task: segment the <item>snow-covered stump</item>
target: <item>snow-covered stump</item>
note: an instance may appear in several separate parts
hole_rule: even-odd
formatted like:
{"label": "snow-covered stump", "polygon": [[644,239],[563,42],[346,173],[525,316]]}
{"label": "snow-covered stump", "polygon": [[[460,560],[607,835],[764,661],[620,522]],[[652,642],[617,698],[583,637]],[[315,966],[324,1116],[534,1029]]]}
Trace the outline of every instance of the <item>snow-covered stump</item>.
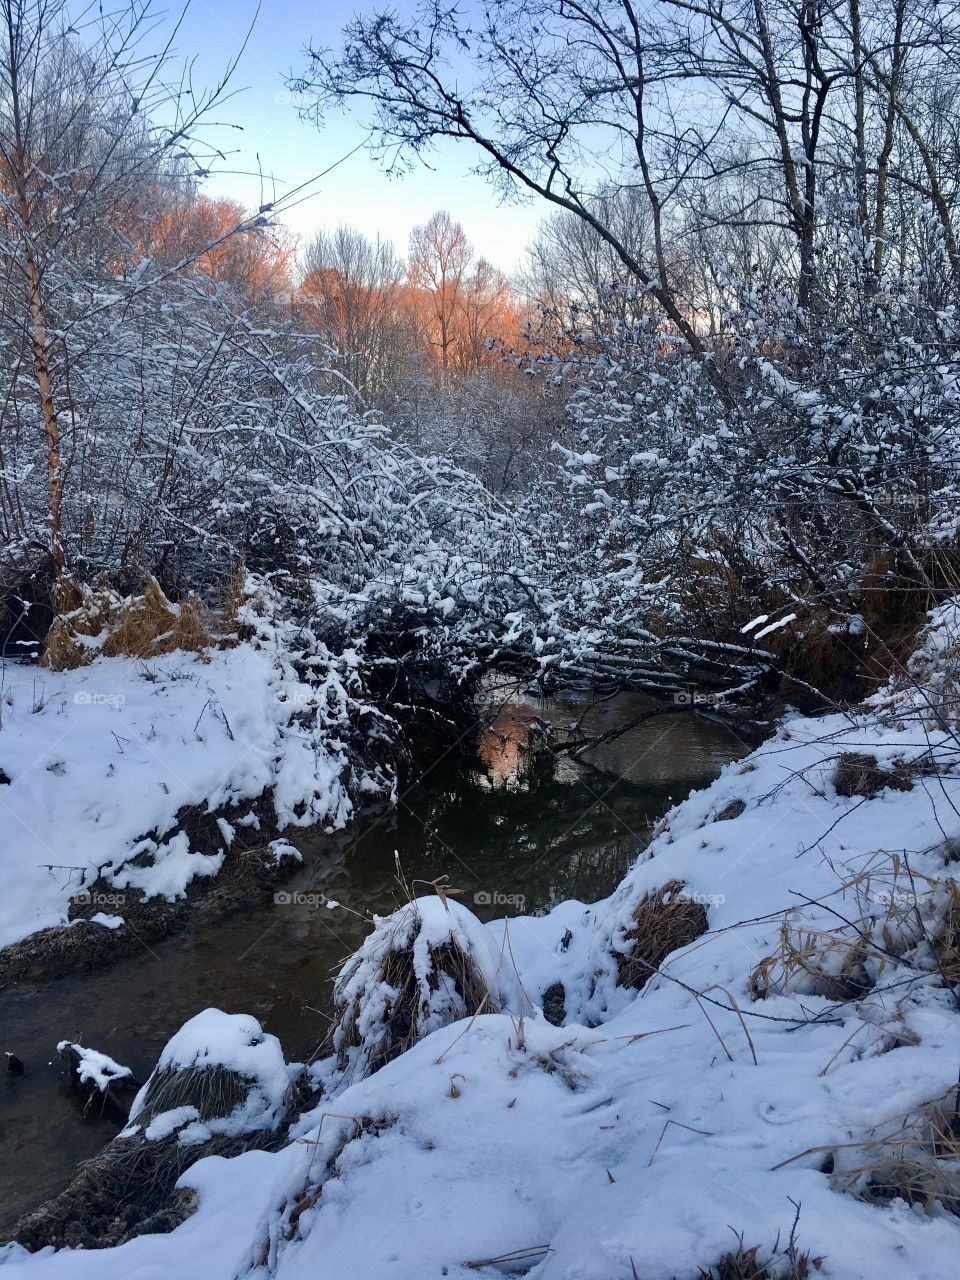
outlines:
{"label": "snow-covered stump", "polygon": [[[292,1074],[276,1038],[264,1033],[255,1018],[208,1009],[187,1022],[166,1045],[153,1073],[134,1099],[127,1128],[100,1154],[83,1165],[70,1185],[59,1195],[19,1220],[10,1237],[32,1252],[45,1246],[85,1248],[115,1246],[141,1234],[171,1232],[195,1210],[197,1196],[189,1189],[176,1186],[183,1172],[207,1155],[234,1156],[251,1149],[280,1146],[291,1118],[287,1108]],[[111,1060],[84,1052],[79,1065],[108,1080],[103,1063]]]}
{"label": "snow-covered stump", "polygon": [[344,966],[335,982],[334,997],[338,1012],[331,1038],[341,1068],[352,1067],[356,1079],[367,1075],[400,1055],[428,1034],[461,1018],[500,1010],[496,992],[501,959],[489,933],[469,910],[449,898],[430,897],[416,898],[387,917],[375,917],[374,931]]}
{"label": "snow-covered stump", "polygon": [[84,1116],[96,1102],[101,1112],[109,1111],[126,1120],[132,1102],[142,1086],[134,1077],[129,1068],[118,1063],[105,1054],[86,1046],[65,1040],[58,1043],[58,1053],[68,1066],[73,1087],[85,1095]]}

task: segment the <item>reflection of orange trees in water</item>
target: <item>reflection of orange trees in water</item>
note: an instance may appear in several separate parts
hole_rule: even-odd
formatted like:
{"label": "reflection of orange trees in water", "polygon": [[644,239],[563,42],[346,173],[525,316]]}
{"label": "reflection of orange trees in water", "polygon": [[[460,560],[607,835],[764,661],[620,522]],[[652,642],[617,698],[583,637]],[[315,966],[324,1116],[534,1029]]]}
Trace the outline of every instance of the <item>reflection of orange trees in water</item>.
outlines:
{"label": "reflection of orange trees in water", "polygon": [[507,785],[515,781],[529,758],[531,723],[536,717],[534,709],[515,706],[503,707],[491,724],[485,727],[478,748],[478,756],[491,783],[496,786]]}

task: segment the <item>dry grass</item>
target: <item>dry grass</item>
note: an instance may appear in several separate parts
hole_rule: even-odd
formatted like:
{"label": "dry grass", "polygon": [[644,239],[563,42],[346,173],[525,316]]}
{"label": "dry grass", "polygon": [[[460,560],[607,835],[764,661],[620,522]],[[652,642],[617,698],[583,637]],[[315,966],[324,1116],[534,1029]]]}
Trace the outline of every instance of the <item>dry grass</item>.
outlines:
{"label": "dry grass", "polygon": [[780,695],[791,702],[813,709],[819,705],[820,699],[810,699],[811,691],[815,690],[827,700],[841,700],[860,695],[860,668],[864,653],[863,644],[844,632],[830,630],[830,618],[807,617],[764,638],[761,643],[773,653],[782,672]]}
{"label": "dry grass", "polygon": [[98,639],[109,626],[117,611],[119,599],[102,580],[92,586],[80,588],[71,583],[61,591],[61,600],[70,606],[53,621],[46,638],[46,648],[40,663],[57,671],[75,669],[89,664],[99,652]]}
{"label": "dry grass", "polygon": [[154,579],[150,579],[142,596],[132,598],[123,608],[118,619],[104,641],[101,652],[107,657],[124,656],[145,659],[179,650],[200,653],[214,643],[207,612],[198,597],[192,596],[178,605],[172,605]]}
{"label": "dry grass", "polygon": [[173,1109],[194,1106],[204,1121],[226,1117],[244,1103],[252,1085],[238,1073],[219,1065],[210,1066],[168,1067],[155,1071],[149,1080],[141,1109],[130,1118],[145,1127],[153,1118]]}
{"label": "dry grass", "polygon": [[945,985],[952,987],[960,986],[960,887],[953,879],[940,882],[934,897],[932,918],[924,942],[924,947]]}
{"label": "dry grass", "polygon": [[909,1115],[894,1130],[878,1136],[871,1135],[861,1144],[839,1148],[833,1155],[834,1167],[833,1186],[870,1203],[882,1205],[899,1198],[931,1215],[938,1203],[950,1213],[960,1216],[960,1097],[956,1086],[945,1094]]}
{"label": "dry grass", "polygon": [[927,611],[931,606],[930,581],[923,581],[924,571],[909,574],[897,566],[895,553],[888,551],[874,553],[867,561],[860,581],[857,602],[859,611],[870,631],[891,644],[914,635],[918,624],[922,624]]}
{"label": "dry grass", "polygon": [[634,924],[625,936],[625,943],[630,944],[628,952],[616,953],[619,986],[641,989],[671,953],[690,944],[707,931],[708,923],[705,907],[685,894],[685,885],[680,881],[671,881],[659,889],[648,893],[639,901],[633,915]]}
{"label": "dry grass", "polygon": [[806,1280],[821,1269],[824,1260],[819,1257],[811,1258],[808,1253],[801,1253],[792,1245],[784,1252],[763,1261],[759,1246],[745,1247],[741,1238],[738,1247],[725,1255],[713,1266],[699,1271],[698,1280]]}
{"label": "dry grass", "polygon": [[[362,1115],[357,1117],[335,1117],[341,1119],[353,1119],[353,1128],[347,1128],[326,1162],[319,1176],[314,1175],[306,1179],[301,1190],[280,1209],[280,1218],[287,1217],[283,1230],[283,1236],[288,1242],[296,1237],[301,1216],[316,1205],[321,1199],[325,1185],[332,1179],[339,1176],[338,1163],[344,1152],[351,1143],[368,1137],[377,1138],[396,1123],[396,1117],[383,1115],[376,1117]],[[258,1263],[260,1267],[266,1266],[269,1256],[270,1242],[269,1237],[265,1240]],[[299,1141],[311,1144],[313,1140],[302,1139]]]}
{"label": "dry grass", "polygon": [[913,790],[913,782],[909,770],[901,764],[887,770],[880,766],[875,756],[865,753],[843,753],[838,757],[832,780],[838,795],[849,797],[854,796],[872,798],[885,788],[902,791]]}
{"label": "dry grass", "polygon": [[[470,954],[452,936],[441,943],[428,945],[430,969],[425,988],[416,971],[414,956],[415,929],[411,937],[408,918],[402,918],[393,935],[387,937],[379,955],[373,981],[346,995],[366,958],[361,951],[339,977],[334,995],[340,1009],[329,1034],[342,1067],[347,1067],[353,1049],[363,1049],[367,1073],[375,1070],[407,1051],[437,1025],[430,995],[440,990],[441,982],[455,994],[455,1007],[449,1010],[448,1022],[481,1013],[499,1010],[479,969]],[[366,1025],[368,1001],[372,992],[375,998],[386,989],[389,993],[373,1026]]]}
{"label": "dry grass", "polygon": [[96,650],[91,647],[83,646],[74,638],[68,622],[63,619],[56,619],[51,626],[46,638],[46,645],[40,664],[56,671],[74,670],[89,664],[96,655]]}
{"label": "dry grass", "polygon": [[811,1156],[821,1157],[820,1166],[823,1172],[830,1174],[832,1187],[871,1204],[883,1206],[898,1198],[919,1207],[928,1215],[934,1213],[938,1205],[955,1216],[960,1216],[960,1088],[954,1084],[947,1092],[893,1122],[873,1129],[854,1141],[810,1148],[777,1165],[777,1169]]}
{"label": "dry grass", "polygon": [[172,1232],[195,1211],[198,1201],[195,1192],[175,1186],[184,1172],[203,1156],[233,1157],[251,1149],[276,1147],[277,1137],[269,1129],[237,1136],[216,1135],[200,1144],[180,1144],[176,1134],[154,1142],[139,1134],[126,1138],[118,1137],[101,1152],[78,1167],[77,1174],[65,1190],[16,1222],[10,1236],[31,1252],[44,1248],[100,1249],[119,1245],[140,1235]]}
{"label": "dry grass", "polygon": [[147,659],[178,651],[201,654],[213,647],[224,647],[237,642],[236,616],[244,598],[241,584],[232,581],[222,609],[208,609],[197,596],[191,596],[177,604],[169,600],[155,579],[150,577],[141,595],[122,600],[103,582],[77,592],[79,600],[72,609],[57,618],[48,632],[42,664],[54,670],[69,670],[89,664],[96,656]]}
{"label": "dry grass", "polygon": [[764,957],[750,975],[750,990],[755,999],[786,993],[818,995],[834,1000],[857,1000],[872,990],[886,970],[902,961],[925,973],[937,973],[944,985],[952,987],[960,983],[960,886],[951,878],[942,879],[914,874],[897,854],[879,853],[860,872],[843,880],[835,891],[821,901],[831,922],[826,926],[810,923],[810,906],[799,906],[784,913],[778,950]]}
{"label": "dry grass", "polygon": [[740,816],[746,809],[746,804],[741,798],[735,798],[713,815],[713,821],[725,821],[734,819]]}

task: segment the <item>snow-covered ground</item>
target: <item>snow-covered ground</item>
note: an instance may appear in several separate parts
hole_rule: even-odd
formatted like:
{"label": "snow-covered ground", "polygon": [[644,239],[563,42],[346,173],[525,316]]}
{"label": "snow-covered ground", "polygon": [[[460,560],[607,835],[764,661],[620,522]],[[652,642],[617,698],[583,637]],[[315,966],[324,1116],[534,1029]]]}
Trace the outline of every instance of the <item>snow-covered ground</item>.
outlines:
{"label": "snow-covered ground", "polygon": [[[214,810],[272,793],[278,825],[322,823],[337,827],[345,823],[352,809],[340,777],[344,761],[321,734],[303,725],[304,713],[315,704],[317,693],[298,679],[276,645],[248,643],[201,657],[180,653],[148,660],[98,658],[88,667],[57,673],[26,665],[6,664],[0,672],[0,829],[3,893],[0,897],[0,947],[42,928],[66,922],[69,900],[104,872],[108,884],[97,917],[104,927],[117,926],[123,915],[123,895],[131,888],[175,898],[194,877],[215,875],[230,852],[231,828],[222,823],[223,848],[198,852],[183,832],[171,834],[177,812],[187,805]],[[124,865],[143,852],[150,866]]]}
{"label": "snow-covered ground", "polygon": [[[916,712],[925,698],[908,695],[857,717],[788,718],[774,738],[674,809],[624,882],[608,900],[591,906],[569,901],[545,916],[479,926],[459,906],[449,918],[438,899],[421,907],[428,937],[451,932],[470,950],[504,1008],[434,1030],[409,1051],[364,1079],[327,1061],[316,1069],[329,1092],[296,1126],[286,1148],[198,1162],[181,1180],[199,1192],[199,1211],[175,1231],[97,1253],[0,1253],[5,1280],[229,1280],[251,1274],[291,1280],[428,1280],[526,1272],[540,1280],[692,1280],[738,1242],[768,1255],[795,1230],[799,1248],[822,1260],[820,1274],[845,1280],[939,1280],[956,1272],[960,1222],[937,1204],[868,1203],[834,1185],[824,1150],[837,1147],[836,1168],[856,1166],[857,1143],[898,1129],[905,1118],[955,1085],[960,1057],[960,1013],[923,945],[910,945],[911,918],[931,927],[958,864],[943,856],[960,836],[960,786],[954,737]],[[677,880],[707,909],[709,931],[673,953],[641,992],[617,986],[617,961],[639,900]],[[856,997],[817,993],[843,974],[832,950],[789,977],[776,967],[784,927],[856,946],[873,918],[888,929],[863,963],[870,982]],[[912,790],[882,788],[872,796],[838,794],[834,776],[841,753],[865,753],[911,774]],[[546,987],[564,984],[567,1025],[551,1026],[537,1007]],[[751,974],[767,974],[768,998],[753,998]],[[890,915],[913,892],[913,910]]]}

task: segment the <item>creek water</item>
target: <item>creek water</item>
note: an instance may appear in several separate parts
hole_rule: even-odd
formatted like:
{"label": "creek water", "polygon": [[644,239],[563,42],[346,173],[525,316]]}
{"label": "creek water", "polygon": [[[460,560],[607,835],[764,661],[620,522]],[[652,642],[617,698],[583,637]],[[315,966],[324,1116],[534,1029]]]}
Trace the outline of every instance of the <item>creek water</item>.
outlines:
{"label": "creek water", "polygon": [[645,844],[654,823],[672,804],[713,779],[725,763],[747,750],[728,728],[691,715],[652,718],[587,753],[582,764],[562,758],[551,769],[528,750],[541,721],[593,735],[629,723],[649,705],[641,696],[625,694],[597,704],[573,695],[544,700],[514,694],[494,708],[476,740],[449,753],[400,790],[396,806],[363,815],[340,835],[293,835],[305,861],[279,898],[195,930],[187,929],[105,968],[45,982],[26,982],[0,993],[0,1049],[11,1049],[27,1064],[22,1077],[0,1070],[0,1236],[18,1217],[67,1185],[79,1161],[94,1155],[120,1127],[91,1108],[85,1116],[55,1051],[59,1039],[76,1040],[109,1054],[145,1080],[169,1036],[186,1020],[207,1006],[254,1014],[281,1041],[288,1061],[304,1060],[322,1042],[329,1024],[333,973],[368,933],[371,913],[387,914],[403,901],[396,862],[414,893],[429,893],[429,883],[444,875],[481,919],[544,911],[567,898],[593,901],[610,893]]}

